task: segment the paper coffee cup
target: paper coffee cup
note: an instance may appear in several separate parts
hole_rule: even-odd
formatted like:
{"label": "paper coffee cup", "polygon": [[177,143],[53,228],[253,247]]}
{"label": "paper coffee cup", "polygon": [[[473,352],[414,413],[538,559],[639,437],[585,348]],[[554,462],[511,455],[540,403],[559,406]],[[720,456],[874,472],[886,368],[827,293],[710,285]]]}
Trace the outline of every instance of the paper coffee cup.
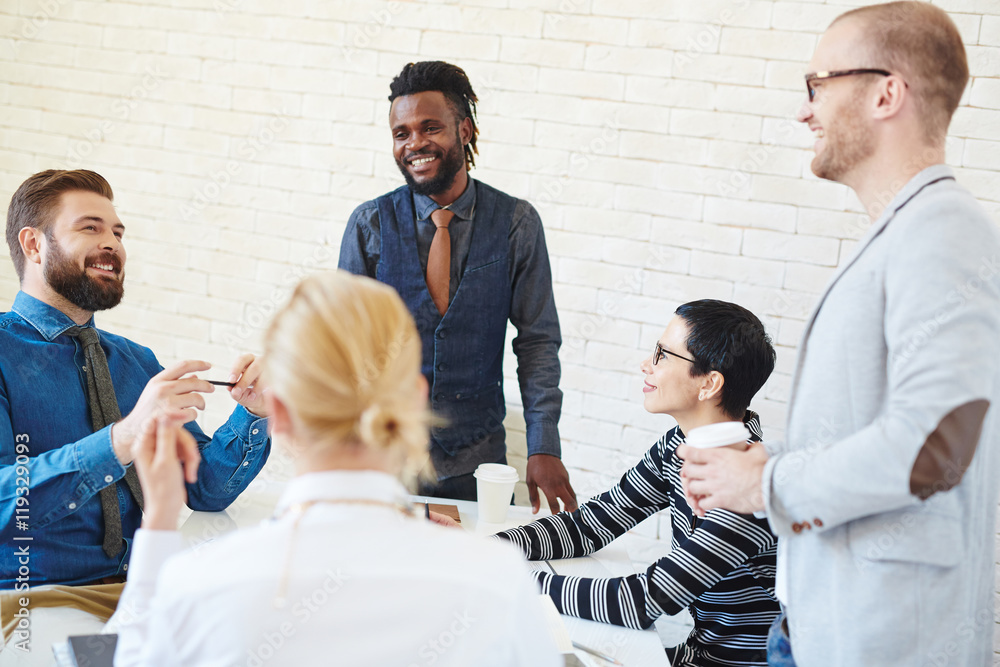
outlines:
{"label": "paper coffee cup", "polygon": [[751,435],[743,423],[734,421],[711,424],[692,429],[687,436],[685,444],[695,448],[704,449],[728,446],[736,446],[741,451],[746,448],[746,442]]}
{"label": "paper coffee cup", "polygon": [[491,523],[501,523],[505,521],[515,486],[519,478],[515,468],[506,464],[480,464],[474,474],[477,482],[478,516],[479,521]]}

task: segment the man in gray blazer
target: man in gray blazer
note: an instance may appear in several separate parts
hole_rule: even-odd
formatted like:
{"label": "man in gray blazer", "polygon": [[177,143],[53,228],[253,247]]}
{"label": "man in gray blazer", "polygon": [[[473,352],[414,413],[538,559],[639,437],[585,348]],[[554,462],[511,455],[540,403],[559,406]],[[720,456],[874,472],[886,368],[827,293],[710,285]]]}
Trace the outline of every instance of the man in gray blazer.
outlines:
{"label": "man in gray blazer", "polygon": [[738,512],[765,511],[779,540],[777,594],[787,610],[787,623],[774,626],[775,645],[790,637],[791,656],[797,665],[987,665],[992,657],[995,519],[1000,472],[1000,233],[985,212],[944,164],[946,130],[968,80],[967,61],[959,33],[946,13],[925,2],[895,2],[849,11],[835,20],[820,40],[806,76],[808,98],[798,116],[817,136],[811,169],[819,177],[846,184],[857,193],[872,222],[854,254],[832,278],[805,327],[791,390],[785,443],[754,447],[750,451],[681,449],[689,497],[700,513],[720,506]]}

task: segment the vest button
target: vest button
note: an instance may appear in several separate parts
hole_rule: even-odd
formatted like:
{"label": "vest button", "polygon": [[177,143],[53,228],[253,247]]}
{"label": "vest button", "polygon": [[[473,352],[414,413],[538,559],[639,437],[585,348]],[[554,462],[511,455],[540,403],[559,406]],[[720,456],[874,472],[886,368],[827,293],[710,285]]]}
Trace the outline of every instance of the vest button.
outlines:
{"label": "vest button", "polygon": [[444,363],[439,363],[436,367],[438,371],[444,371],[447,369],[447,365]]}
{"label": "vest button", "polygon": [[459,393],[458,392],[455,396],[455,399],[461,399],[462,397],[463,396]]}
{"label": "vest button", "polygon": [[435,395],[435,397],[434,397],[436,401],[441,401],[445,400],[445,395],[442,393],[440,393]]}
{"label": "vest button", "polygon": [[446,330],[441,330],[436,333],[436,337],[439,339],[444,339],[446,336]]}

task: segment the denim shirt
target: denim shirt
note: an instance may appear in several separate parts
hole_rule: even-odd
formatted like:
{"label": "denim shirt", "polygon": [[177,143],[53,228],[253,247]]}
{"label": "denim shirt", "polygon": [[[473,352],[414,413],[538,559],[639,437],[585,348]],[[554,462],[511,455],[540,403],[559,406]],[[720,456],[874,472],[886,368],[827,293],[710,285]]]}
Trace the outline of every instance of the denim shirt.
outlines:
{"label": "denim shirt", "polygon": [[[126,469],[117,459],[111,446],[110,425],[93,433],[87,401],[84,354],[79,340],[63,334],[75,324],[66,314],[20,291],[9,312],[0,315],[0,513],[3,519],[0,546],[0,590],[47,584],[78,584],[109,576],[126,574],[133,535],[141,520],[141,511],[123,484],[117,489],[126,546],[116,557],[107,557],[102,548],[104,523],[99,491],[123,478]],[[239,406],[211,440],[193,421],[185,426],[196,439],[203,459],[198,470],[198,482],[187,485],[188,505],[195,510],[219,511],[226,508],[256,475],[266,460],[270,445],[266,421]],[[126,416],[133,408],[150,378],[162,370],[152,351],[117,335],[97,330],[107,359],[121,413]]]}
{"label": "denim shirt", "polygon": [[[541,221],[537,211],[525,200],[516,200],[513,216],[509,223],[507,276],[511,292],[509,317],[518,332],[511,345],[517,359],[517,372],[525,418],[528,454],[560,455],[558,424],[562,403],[562,393],[559,389],[560,369],[558,352],[561,342],[560,328],[552,290],[551,269]],[[356,274],[376,278],[381,258],[381,229],[377,204],[374,200],[360,205],[351,215],[341,243],[339,267]],[[477,212],[477,181],[470,178],[467,189],[449,208],[455,215],[448,227],[452,242],[450,296],[453,300],[461,283],[469,255]],[[440,206],[428,197],[414,193],[412,197],[417,254],[424,269],[435,229],[429,215]],[[481,461],[458,455],[444,460],[433,457],[440,478],[472,472]]]}

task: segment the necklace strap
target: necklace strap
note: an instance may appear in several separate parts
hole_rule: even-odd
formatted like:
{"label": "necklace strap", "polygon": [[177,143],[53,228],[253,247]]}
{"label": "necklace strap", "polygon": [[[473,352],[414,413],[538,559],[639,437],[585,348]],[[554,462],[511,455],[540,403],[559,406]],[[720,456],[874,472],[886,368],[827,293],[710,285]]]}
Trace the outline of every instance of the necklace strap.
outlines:
{"label": "necklace strap", "polygon": [[317,505],[348,505],[378,507],[393,509],[410,518],[415,516],[413,509],[408,503],[356,498],[343,498],[339,499],[318,499],[306,501],[292,505],[277,516],[282,517],[290,513],[294,513],[293,521],[285,561],[273,603],[275,608],[281,609],[287,606],[287,596],[294,545],[298,535],[299,524],[308,510]]}

